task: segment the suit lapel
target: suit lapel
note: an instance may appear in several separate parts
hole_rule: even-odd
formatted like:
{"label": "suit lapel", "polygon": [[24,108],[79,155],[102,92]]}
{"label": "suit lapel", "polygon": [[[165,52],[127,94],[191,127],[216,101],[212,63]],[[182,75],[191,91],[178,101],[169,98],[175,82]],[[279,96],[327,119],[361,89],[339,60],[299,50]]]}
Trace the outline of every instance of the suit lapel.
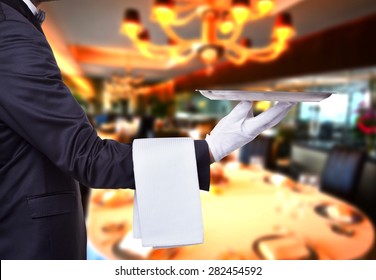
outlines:
{"label": "suit lapel", "polygon": [[0,2],[2,2],[6,4],[16,10],[20,13],[32,23],[40,32],[44,34],[40,24],[39,23],[34,15],[30,10],[26,4],[21,0],[0,0]]}

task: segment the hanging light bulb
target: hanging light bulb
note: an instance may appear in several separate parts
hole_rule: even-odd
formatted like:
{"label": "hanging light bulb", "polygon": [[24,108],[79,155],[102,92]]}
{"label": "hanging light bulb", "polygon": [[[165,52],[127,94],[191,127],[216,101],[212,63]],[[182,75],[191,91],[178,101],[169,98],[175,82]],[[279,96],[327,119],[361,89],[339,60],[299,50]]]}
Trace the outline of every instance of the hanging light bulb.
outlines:
{"label": "hanging light bulb", "polygon": [[172,23],[175,19],[176,13],[175,15],[174,6],[174,1],[172,0],[156,0],[153,7],[153,12],[156,17],[157,21],[162,25],[167,25]]}
{"label": "hanging light bulb", "polygon": [[138,34],[136,42],[135,40],[138,49],[143,55],[150,58],[154,58],[154,55],[150,52],[149,48],[150,44],[150,35],[148,30],[146,29],[145,29]]}
{"label": "hanging light bulb", "polygon": [[226,11],[223,15],[220,23],[219,28],[222,34],[228,34],[234,30],[235,26],[234,27],[234,22],[232,18],[230,13]]}
{"label": "hanging light bulb", "polygon": [[258,0],[257,5],[258,12],[262,15],[266,15],[267,14],[271,11],[273,10],[274,6],[274,0]]}
{"label": "hanging light bulb", "polygon": [[201,52],[201,58],[204,62],[206,64],[214,64],[218,59],[218,54],[216,49],[212,48],[207,48]]}
{"label": "hanging light bulb", "polygon": [[232,3],[231,12],[235,21],[240,25],[244,24],[248,19],[250,12],[249,4],[249,0],[232,0]]}
{"label": "hanging light bulb", "polygon": [[280,42],[284,42],[290,39],[295,35],[295,31],[292,24],[292,19],[290,14],[288,13],[283,13],[278,15],[275,23],[274,28],[273,34],[274,38]]}
{"label": "hanging light bulb", "polygon": [[145,54],[148,47],[148,46],[150,43],[150,35],[148,30],[144,29],[143,31],[138,34],[137,39],[137,44],[138,48],[144,52]]}
{"label": "hanging light bulb", "polygon": [[199,49],[198,53],[200,58],[204,64],[208,65],[212,65],[216,63],[222,57],[223,53],[224,52],[223,47],[216,45],[205,45],[205,46]]}
{"label": "hanging light bulb", "polygon": [[128,35],[130,38],[135,39],[141,31],[142,29],[139,12],[135,9],[131,8],[125,11],[123,22],[121,28],[121,32],[124,34]]}

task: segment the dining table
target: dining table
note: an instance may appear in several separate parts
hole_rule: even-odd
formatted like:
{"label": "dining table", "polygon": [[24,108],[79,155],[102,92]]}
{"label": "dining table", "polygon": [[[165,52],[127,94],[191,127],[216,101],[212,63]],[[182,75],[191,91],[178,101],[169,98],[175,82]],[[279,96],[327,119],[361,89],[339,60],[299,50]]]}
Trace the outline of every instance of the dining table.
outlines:
{"label": "dining table", "polygon": [[[312,186],[300,184],[285,176],[256,166],[242,166],[235,162],[220,165],[218,162],[216,167],[222,170],[224,180],[212,181],[210,192],[200,191],[204,233],[204,243],[199,245],[185,246],[173,249],[146,249],[132,243],[133,197],[133,190],[92,190],[87,220],[88,242],[90,248],[105,259],[175,259],[198,260],[236,259],[248,259],[255,260],[267,258],[260,251],[259,243],[273,238],[288,237],[294,238],[309,249],[310,255],[308,259],[330,259],[341,260],[370,258],[375,246],[375,229],[370,219],[359,209],[347,202],[325,193]],[[321,211],[326,206],[336,206],[345,208],[356,214],[357,219],[349,221],[326,215],[330,212]]]}

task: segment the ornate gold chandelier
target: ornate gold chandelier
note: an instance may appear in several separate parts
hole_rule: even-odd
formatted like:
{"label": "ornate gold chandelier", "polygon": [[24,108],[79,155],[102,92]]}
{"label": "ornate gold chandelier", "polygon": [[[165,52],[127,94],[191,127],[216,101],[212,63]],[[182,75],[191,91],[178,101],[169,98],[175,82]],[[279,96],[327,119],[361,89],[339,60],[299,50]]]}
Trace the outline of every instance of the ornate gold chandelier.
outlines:
{"label": "ornate gold chandelier", "polygon": [[[242,64],[248,60],[263,62],[275,59],[288,48],[289,41],[295,34],[290,14],[284,13],[277,15],[269,45],[259,48],[252,47],[252,43],[250,39],[242,36],[243,29],[247,23],[258,20],[271,14],[274,9],[274,0],[254,0],[251,5],[250,0],[232,0],[229,5],[224,5],[224,1],[207,0],[194,4],[184,4],[171,0],[156,0],[153,5],[151,19],[159,24],[169,39],[166,45],[156,45],[151,42],[148,30],[142,26],[139,13],[136,9],[126,9],[122,25],[121,32],[129,37],[141,53],[148,58],[167,61],[171,66],[188,62],[197,56],[205,65],[211,66],[224,57],[235,64]],[[197,18],[201,19],[202,25],[200,38],[186,39],[178,35],[174,28],[184,26],[190,23]]]}

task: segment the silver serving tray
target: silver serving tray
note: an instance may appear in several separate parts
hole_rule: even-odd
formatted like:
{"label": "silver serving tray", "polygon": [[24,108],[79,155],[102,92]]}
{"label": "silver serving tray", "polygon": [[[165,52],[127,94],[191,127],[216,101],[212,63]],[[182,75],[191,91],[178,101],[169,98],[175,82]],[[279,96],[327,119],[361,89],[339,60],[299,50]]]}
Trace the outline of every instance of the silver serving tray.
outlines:
{"label": "silver serving tray", "polygon": [[201,90],[196,90],[206,97],[212,100],[226,100],[243,101],[241,100],[250,101],[279,101],[302,102],[318,102],[331,96],[333,94],[330,92],[290,92],[262,91],[254,91],[232,90],[203,90],[199,89]]}

